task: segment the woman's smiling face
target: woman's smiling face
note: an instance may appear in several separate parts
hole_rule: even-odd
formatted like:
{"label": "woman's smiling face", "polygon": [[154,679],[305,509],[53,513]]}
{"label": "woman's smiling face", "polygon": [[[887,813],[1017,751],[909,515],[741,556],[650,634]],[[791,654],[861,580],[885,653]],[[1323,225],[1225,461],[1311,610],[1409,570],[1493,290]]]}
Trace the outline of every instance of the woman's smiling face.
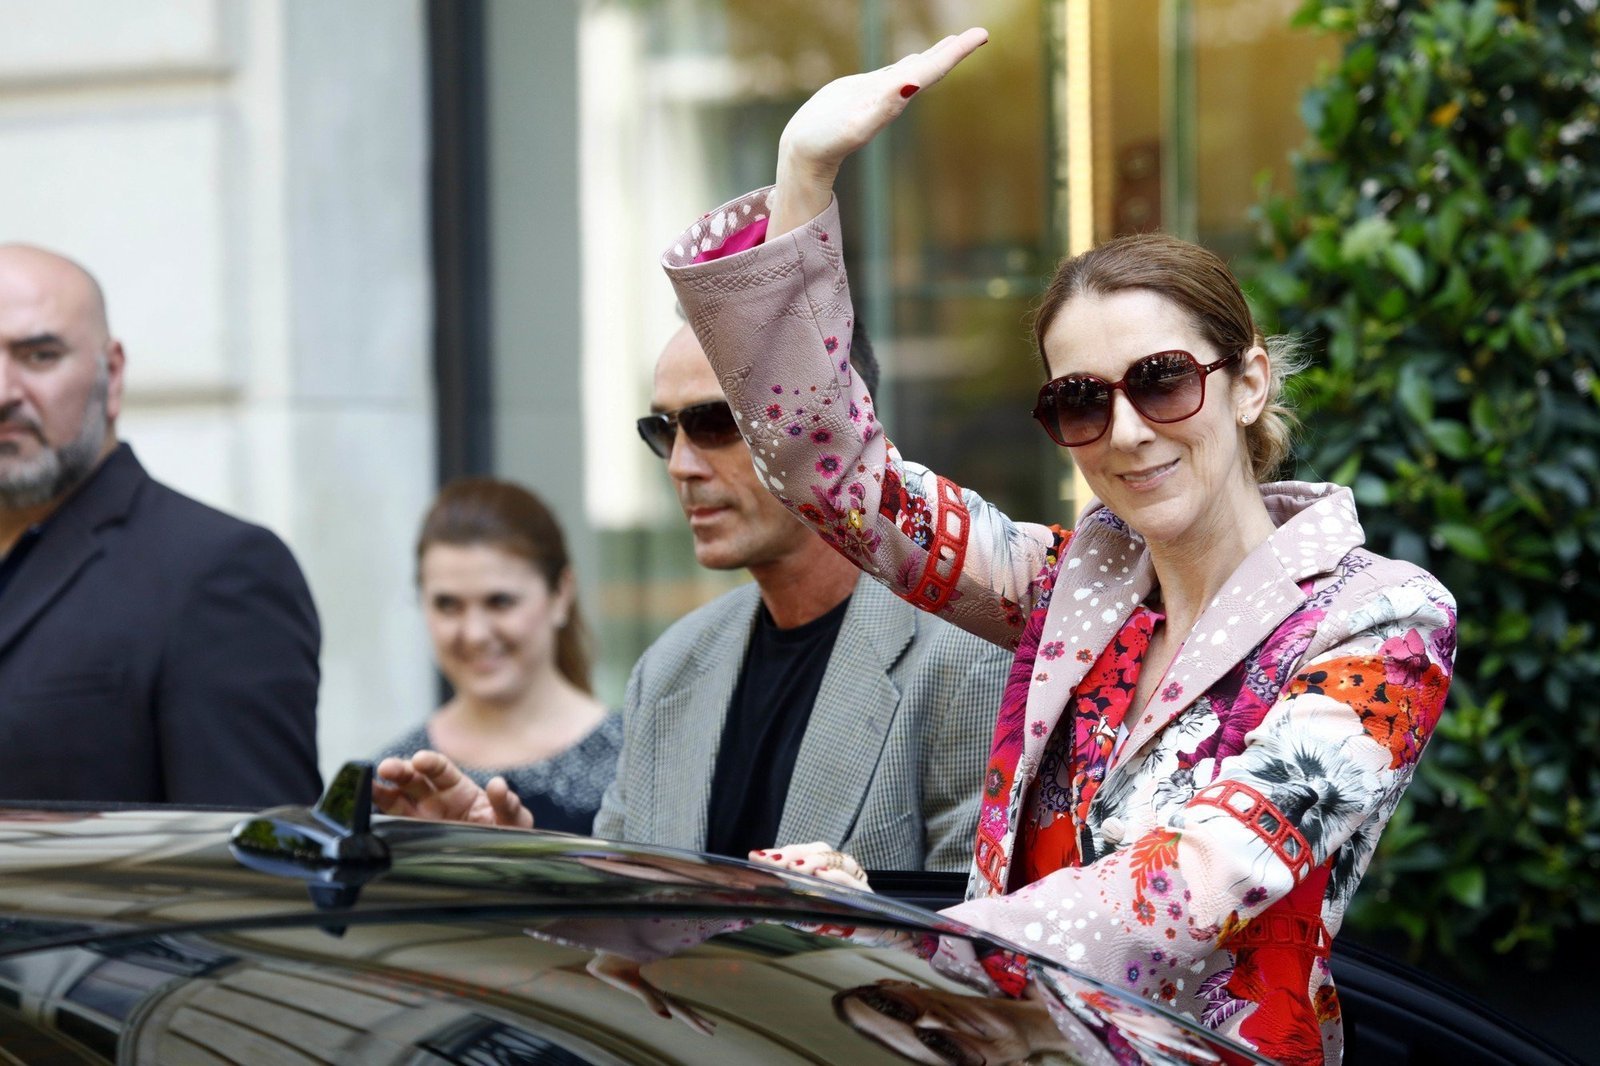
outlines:
{"label": "woman's smiling face", "polygon": [[541,671],[553,668],[558,629],[566,622],[571,600],[570,588],[552,588],[546,576],[524,557],[486,542],[462,545],[437,543],[425,548],[418,570],[423,609],[439,668],[458,693],[484,703],[511,704],[521,698]]}
{"label": "woman's smiling face", "polygon": [[[1240,418],[1257,416],[1264,400],[1266,354],[1252,348],[1238,366],[1207,376],[1203,406],[1190,418],[1174,423],[1153,423],[1139,414],[1120,390],[1112,392],[1112,422],[1100,440],[1070,449],[1074,461],[1097,497],[1156,549],[1204,552],[1233,513],[1257,497]],[[1044,335],[1044,353],[1052,378],[1083,373],[1114,383],[1140,358],[1164,351],[1187,351],[1203,366],[1233,353],[1217,352],[1183,310],[1171,300],[1147,289],[1128,289],[1107,294],[1083,293],[1063,303]]]}

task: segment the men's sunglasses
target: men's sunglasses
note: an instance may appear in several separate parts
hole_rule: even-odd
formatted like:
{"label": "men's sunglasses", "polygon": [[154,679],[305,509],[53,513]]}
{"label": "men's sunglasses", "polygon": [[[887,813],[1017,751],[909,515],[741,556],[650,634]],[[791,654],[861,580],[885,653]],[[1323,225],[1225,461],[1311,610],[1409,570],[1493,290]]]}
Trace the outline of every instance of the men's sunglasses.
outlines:
{"label": "men's sunglasses", "polygon": [[677,431],[680,427],[694,445],[703,448],[719,448],[729,445],[739,438],[739,431],[729,404],[725,401],[719,400],[690,405],[675,411],[648,415],[637,419],[636,424],[640,437],[659,458],[670,458]]}
{"label": "men's sunglasses", "polygon": [[1040,390],[1032,415],[1056,444],[1063,447],[1078,447],[1098,441],[1110,427],[1114,392],[1121,390],[1138,413],[1150,422],[1166,424],[1182,421],[1196,414],[1204,404],[1206,379],[1210,374],[1239,360],[1238,352],[1203,366],[1188,351],[1172,350],[1145,356],[1132,363],[1122,378],[1112,383],[1091,374],[1072,374],[1047,382]]}

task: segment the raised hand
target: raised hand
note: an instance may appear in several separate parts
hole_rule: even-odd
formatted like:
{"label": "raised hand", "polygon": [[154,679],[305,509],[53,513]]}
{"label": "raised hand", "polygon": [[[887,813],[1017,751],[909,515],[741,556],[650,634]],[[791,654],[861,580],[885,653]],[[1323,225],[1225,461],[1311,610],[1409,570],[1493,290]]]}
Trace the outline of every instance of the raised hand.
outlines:
{"label": "raised hand", "polygon": [[390,757],[379,763],[373,785],[374,804],[384,813],[440,821],[454,821],[502,827],[533,828],[533,818],[501,776],[492,779],[486,789],[467,777],[447,756],[424,748],[408,759]]}
{"label": "raised hand", "polygon": [[936,83],[989,38],[985,29],[972,28],[880,69],[836,79],[819,89],[791,118],[780,139],[777,186],[767,233],[769,239],[803,224],[829,206],[834,179],[845,158],[867,144],[903,112],[914,94]]}

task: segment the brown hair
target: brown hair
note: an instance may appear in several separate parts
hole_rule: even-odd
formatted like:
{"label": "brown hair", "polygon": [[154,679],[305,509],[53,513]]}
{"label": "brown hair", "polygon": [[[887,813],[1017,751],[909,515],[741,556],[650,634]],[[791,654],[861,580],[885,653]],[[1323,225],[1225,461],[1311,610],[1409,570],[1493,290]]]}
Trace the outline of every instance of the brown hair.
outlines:
{"label": "brown hair", "polygon": [[[1297,419],[1282,398],[1284,380],[1303,365],[1303,358],[1290,338],[1265,338],[1257,328],[1238,282],[1221,258],[1201,246],[1161,233],[1142,233],[1115,238],[1060,263],[1038,306],[1033,323],[1033,341],[1047,375],[1050,371],[1044,353],[1044,337],[1055,317],[1072,298],[1085,294],[1106,295],[1128,290],[1148,290],[1170,300],[1187,314],[1206,341],[1223,357],[1259,346],[1267,351],[1271,368],[1266,405],[1259,418],[1245,429],[1253,475],[1257,481],[1268,481],[1289,456]],[[1237,374],[1236,366],[1224,373]]]}
{"label": "brown hair", "polygon": [[[465,478],[450,482],[440,491],[423,520],[416,547],[416,559],[419,570],[424,552],[436,543],[459,546],[488,544],[525,560],[541,573],[553,592],[571,565],[562,531],[552,512],[539,497],[514,483],[490,478]],[[590,641],[574,594],[565,625],[558,631],[556,641],[556,666],[564,678],[584,692],[592,695]]]}

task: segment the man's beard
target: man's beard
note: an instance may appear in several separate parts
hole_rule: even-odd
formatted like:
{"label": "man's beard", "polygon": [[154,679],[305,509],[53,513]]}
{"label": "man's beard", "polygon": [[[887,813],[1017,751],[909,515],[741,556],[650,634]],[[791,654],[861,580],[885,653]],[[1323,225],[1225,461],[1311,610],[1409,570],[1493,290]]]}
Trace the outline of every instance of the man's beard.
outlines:
{"label": "man's beard", "polygon": [[[109,383],[108,369],[103,361],[85,406],[80,431],[75,439],[58,448],[43,445],[37,456],[30,461],[17,464],[5,464],[5,445],[0,444],[0,509],[17,510],[38,507],[61,497],[81,483],[94,468],[107,435],[106,409]],[[21,421],[20,411],[10,415],[0,411],[0,421]],[[42,434],[41,427],[34,423],[24,422],[37,434]]]}

